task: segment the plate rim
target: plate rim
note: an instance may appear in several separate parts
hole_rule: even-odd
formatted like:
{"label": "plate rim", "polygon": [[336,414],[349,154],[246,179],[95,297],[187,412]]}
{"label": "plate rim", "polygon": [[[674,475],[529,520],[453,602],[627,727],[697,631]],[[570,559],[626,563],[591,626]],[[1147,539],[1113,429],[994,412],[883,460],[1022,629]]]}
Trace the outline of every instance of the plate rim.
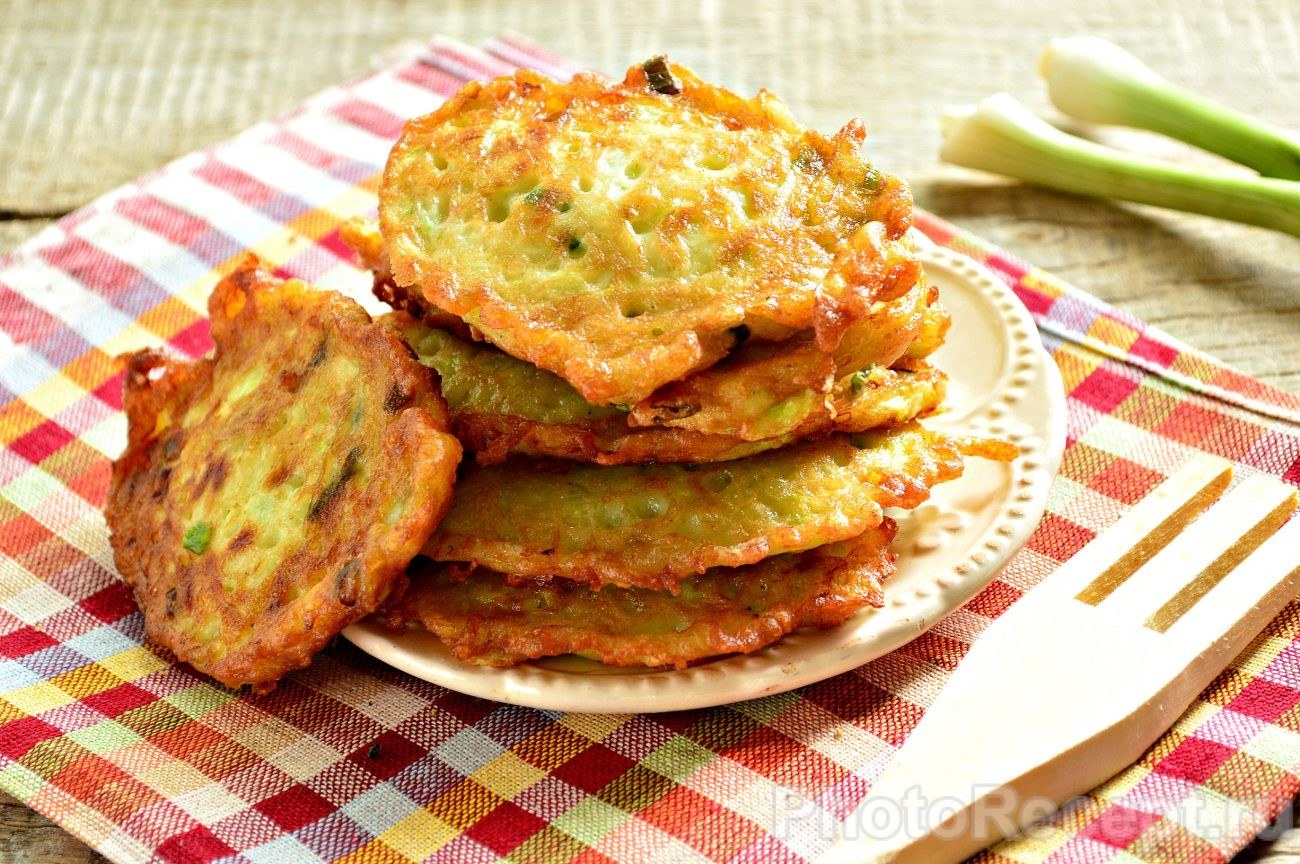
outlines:
{"label": "plate rim", "polygon": [[[976,551],[931,591],[918,590],[901,605],[886,592],[887,603],[895,608],[894,618],[869,639],[859,634],[881,610],[868,609],[836,628],[806,634],[798,632],[754,653],[728,657],[679,670],[613,671],[603,674],[561,672],[528,662],[512,668],[477,667],[457,660],[433,636],[419,631],[396,632],[369,618],[344,629],[343,636],[365,654],[415,677],[474,697],[545,710],[610,713],[650,713],[712,707],[782,693],[845,673],[905,645],[969,602],[1027,542],[1047,509],[1049,490],[1063,456],[1066,433],[1066,396],[1058,367],[1041,341],[1031,315],[1008,285],[971,257],[936,245],[920,234],[916,250],[923,264],[953,271],[992,303],[1018,359],[993,393],[1008,414],[1018,385],[1023,399],[1034,376],[1040,379],[1031,392],[1039,397],[1040,426],[1024,419],[1025,408],[1010,418],[1032,428],[1034,444],[1011,466],[1021,490],[1002,502],[1001,514],[963,548]],[[966,434],[1002,434],[1003,423],[986,403],[980,411],[968,413],[960,430]],[[819,650],[802,644],[834,632],[849,637]],[[762,682],[757,689],[743,687],[747,679]]]}

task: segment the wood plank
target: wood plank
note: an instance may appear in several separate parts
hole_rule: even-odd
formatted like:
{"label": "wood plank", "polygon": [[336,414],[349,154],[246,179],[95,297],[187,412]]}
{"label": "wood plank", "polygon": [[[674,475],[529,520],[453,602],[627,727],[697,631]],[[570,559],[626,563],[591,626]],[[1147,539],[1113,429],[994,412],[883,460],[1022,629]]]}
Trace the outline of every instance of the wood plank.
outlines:
{"label": "wood plank", "polygon": [[53,219],[20,219],[0,220],[0,254],[5,253],[22,242],[38,233],[54,221]]}
{"label": "wood plank", "polygon": [[0,791],[0,864],[103,864],[108,860],[60,828],[5,793]]}

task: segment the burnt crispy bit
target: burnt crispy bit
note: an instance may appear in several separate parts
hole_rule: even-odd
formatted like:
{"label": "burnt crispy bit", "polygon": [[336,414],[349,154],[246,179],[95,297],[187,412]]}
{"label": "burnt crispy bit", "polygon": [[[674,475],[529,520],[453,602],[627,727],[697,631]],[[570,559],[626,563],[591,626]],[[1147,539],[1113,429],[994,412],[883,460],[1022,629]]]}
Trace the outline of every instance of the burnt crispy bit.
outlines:
{"label": "burnt crispy bit", "polygon": [[217,454],[209,454],[200,483],[200,492],[205,487],[209,487],[215,491],[220,491],[224,484],[229,471],[229,463],[224,456]]}
{"label": "burnt crispy bit", "polygon": [[303,381],[312,371],[323,363],[328,355],[328,342],[327,338],[322,338],[315,352],[301,370],[283,369],[279,374],[281,386],[291,392],[296,392],[301,386]]}
{"label": "burnt crispy bit", "polygon": [[403,389],[400,382],[394,382],[390,387],[384,403],[384,410],[390,413],[395,413],[410,404],[411,398],[411,394]]}
{"label": "burnt crispy bit", "polygon": [[362,591],[362,574],[359,559],[353,558],[346,562],[337,574],[335,584],[335,594],[339,602],[346,606],[352,607],[360,598]]}
{"label": "burnt crispy bit", "polygon": [[252,543],[256,536],[256,530],[251,526],[245,526],[233,539],[228,547],[228,552],[239,552],[249,547]]}
{"label": "burnt crispy bit", "polygon": [[307,521],[320,521],[329,507],[334,501],[345,484],[357,474],[358,464],[362,451],[361,446],[356,446],[349,451],[344,459],[342,466],[334,477],[311,503],[307,512]]}
{"label": "burnt crispy bit", "polygon": [[[139,601],[149,638],[228,686],[267,691],[287,672],[303,666],[340,630],[376,608],[403,579],[405,568],[447,509],[460,451],[434,379],[390,328],[373,322],[359,306],[338,294],[271,277],[251,256],[216,287],[209,301],[214,354],[190,363],[147,351],[127,356],[124,397],[129,445],[115,462],[106,512],[116,565]],[[392,387],[409,397],[396,411],[389,404]]]}
{"label": "burnt crispy bit", "polygon": [[322,364],[328,355],[328,338],[322,337],[316,350],[306,365],[308,370],[314,369]]}
{"label": "burnt crispy bit", "polygon": [[670,68],[666,57],[661,55],[645,61],[642,65],[642,69],[645,74],[648,85],[655,92],[667,95],[677,95],[681,93],[681,86]]}

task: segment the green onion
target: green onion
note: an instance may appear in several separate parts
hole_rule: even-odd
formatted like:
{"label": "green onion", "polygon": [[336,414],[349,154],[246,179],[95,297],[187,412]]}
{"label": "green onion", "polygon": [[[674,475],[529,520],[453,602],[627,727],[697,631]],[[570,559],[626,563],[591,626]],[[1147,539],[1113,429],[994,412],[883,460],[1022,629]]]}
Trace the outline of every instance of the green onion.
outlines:
{"label": "green onion", "polygon": [[865,388],[870,370],[872,366],[867,369],[858,371],[853,373],[849,382],[850,391],[852,395],[857,395]]}
{"label": "green onion", "polygon": [[211,526],[205,522],[196,522],[189,527],[183,537],[182,544],[185,549],[196,555],[202,555],[207,549],[211,539]]}
{"label": "green onion", "polygon": [[1154,131],[1186,142],[1252,168],[1265,176],[1300,181],[1300,138],[1231,109],[1210,102],[1169,82],[1119,46],[1098,37],[1074,37],[1051,40],[1040,60],[1038,70],[1047,83],[1050,99],[1061,112],[1086,122],[1134,127]]}
{"label": "green onion", "polygon": [[1010,176],[1032,183],[1084,195],[1120,199],[1192,212],[1269,228],[1300,236],[1300,183],[1278,179],[1217,175],[1119,151],[1067,134],[1043,121],[1008,94],[998,94],[969,109],[944,115],[941,159],[955,164]]}

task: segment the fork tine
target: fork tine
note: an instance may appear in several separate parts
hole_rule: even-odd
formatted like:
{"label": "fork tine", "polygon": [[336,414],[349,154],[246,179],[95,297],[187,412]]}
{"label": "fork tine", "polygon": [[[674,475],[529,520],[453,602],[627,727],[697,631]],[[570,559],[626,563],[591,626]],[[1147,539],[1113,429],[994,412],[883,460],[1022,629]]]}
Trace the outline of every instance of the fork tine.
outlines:
{"label": "fork tine", "polygon": [[1123,518],[1074,556],[1062,570],[1053,575],[1054,590],[1068,591],[1090,605],[1095,605],[1115,591],[1139,567],[1162,549],[1195,518],[1220,496],[1231,480],[1233,467],[1227,460],[1199,453],[1132,508]]}
{"label": "fork tine", "polygon": [[[1149,626],[1162,632],[1182,611],[1191,606],[1235,563],[1248,555],[1283,524],[1296,506],[1294,489],[1270,477],[1254,476],[1241,482],[1155,557],[1145,563],[1101,604],[1113,620]],[[1164,617],[1153,622],[1158,612]]]}
{"label": "fork tine", "polygon": [[1291,518],[1299,502],[1293,490],[1252,529],[1244,535],[1192,581],[1187,584],[1145,622],[1146,626],[1165,633],[1179,618],[1200,601],[1225,578],[1238,568]]}
{"label": "fork tine", "polygon": [[[1204,598],[1171,623],[1167,633],[1170,638],[1181,639],[1191,635],[1223,631],[1225,621],[1235,622],[1240,627],[1255,626],[1249,619],[1258,618],[1267,623],[1295,596],[1300,583],[1300,516],[1293,519],[1210,589]],[[1263,628],[1261,622],[1254,630]]]}

